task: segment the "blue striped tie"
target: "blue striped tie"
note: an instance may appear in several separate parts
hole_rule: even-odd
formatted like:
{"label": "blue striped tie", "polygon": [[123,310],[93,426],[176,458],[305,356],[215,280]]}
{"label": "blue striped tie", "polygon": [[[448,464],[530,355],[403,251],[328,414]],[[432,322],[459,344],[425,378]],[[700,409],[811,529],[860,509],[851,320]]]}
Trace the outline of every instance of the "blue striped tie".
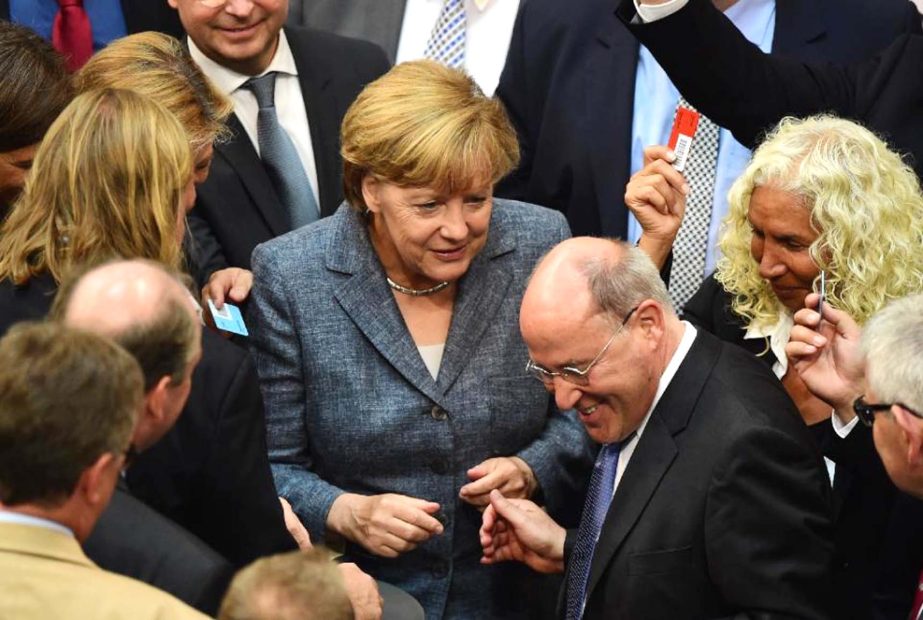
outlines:
{"label": "blue striped tie", "polygon": [[446,0],[426,46],[424,53],[425,58],[435,60],[453,68],[463,68],[465,63],[466,31],[466,12],[463,0]]}
{"label": "blue striped tie", "polygon": [[595,547],[612,498],[621,443],[612,443],[604,446],[600,451],[593,470],[570,564],[567,581],[566,620],[581,620],[584,611],[587,583]]}
{"label": "blue striped tie", "polygon": [[262,76],[250,79],[242,86],[253,92],[258,104],[257,133],[261,159],[277,190],[288,215],[293,230],[319,219],[318,205],[301,161],[291,138],[280,124],[274,101],[275,83],[277,72],[270,72]]}

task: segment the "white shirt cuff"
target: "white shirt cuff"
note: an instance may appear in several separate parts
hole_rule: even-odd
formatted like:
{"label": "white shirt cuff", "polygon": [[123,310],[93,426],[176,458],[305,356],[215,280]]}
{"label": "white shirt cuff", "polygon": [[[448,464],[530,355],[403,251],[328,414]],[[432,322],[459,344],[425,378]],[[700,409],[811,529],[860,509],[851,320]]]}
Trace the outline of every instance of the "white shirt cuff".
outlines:
{"label": "white shirt cuff", "polygon": [[639,0],[634,0],[636,11],[642,22],[647,23],[659,20],[673,14],[681,9],[687,4],[689,0],[670,0],[662,4],[650,5],[640,4]]}
{"label": "white shirt cuff", "polygon": [[838,416],[835,411],[831,417],[832,422],[835,433],[842,439],[845,439],[850,433],[859,421],[858,416],[854,417],[849,423],[843,423]]}

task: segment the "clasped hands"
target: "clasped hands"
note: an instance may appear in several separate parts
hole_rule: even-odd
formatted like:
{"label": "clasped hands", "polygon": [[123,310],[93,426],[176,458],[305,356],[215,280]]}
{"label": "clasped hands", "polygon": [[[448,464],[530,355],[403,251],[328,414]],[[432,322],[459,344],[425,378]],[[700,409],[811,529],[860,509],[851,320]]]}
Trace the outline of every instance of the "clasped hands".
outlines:
{"label": "clasped hands", "polygon": [[[443,533],[444,527],[439,519],[441,507],[438,503],[418,498],[392,493],[368,496],[345,492],[333,502],[327,517],[327,525],[330,530],[363,547],[371,553],[385,557],[392,558],[411,550],[432,537]],[[491,502],[491,491],[499,490],[513,498],[527,498],[536,490],[537,482],[531,469],[520,457],[492,457],[467,471],[470,482],[460,489],[459,496],[462,500],[480,509],[486,508]]]}

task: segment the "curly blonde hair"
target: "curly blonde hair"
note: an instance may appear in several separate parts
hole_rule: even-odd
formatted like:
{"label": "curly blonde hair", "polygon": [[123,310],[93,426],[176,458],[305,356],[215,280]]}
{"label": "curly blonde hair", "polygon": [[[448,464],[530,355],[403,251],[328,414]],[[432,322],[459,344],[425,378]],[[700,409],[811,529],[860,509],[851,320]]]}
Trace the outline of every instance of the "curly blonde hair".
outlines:
{"label": "curly blonde hair", "polygon": [[785,308],[775,296],[768,282],[761,277],[750,250],[753,232],[748,219],[749,200],[755,188],[765,186],[794,194],[810,212],[811,226],[819,234],[808,250],[818,268],[826,272],[826,296],[829,303],[863,323],[890,300],[923,290],[923,200],[918,179],[913,170],[876,135],[855,123],[824,114],[804,119],[784,118],[755,152],[749,166],[729,191],[729,211],[723,222],[719,246],[723,255],[718,261],[716,278],[733,297],[732,310],[752,325],[773,326]]}

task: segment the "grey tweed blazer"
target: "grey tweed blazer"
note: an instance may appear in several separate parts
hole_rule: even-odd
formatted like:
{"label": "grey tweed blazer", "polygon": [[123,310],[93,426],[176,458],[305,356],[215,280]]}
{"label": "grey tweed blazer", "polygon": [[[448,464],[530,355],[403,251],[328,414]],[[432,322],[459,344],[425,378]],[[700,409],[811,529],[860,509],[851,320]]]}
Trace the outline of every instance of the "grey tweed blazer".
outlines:
{"label": "grey tweed blazer", "polygon": [[518,455],[531,466],[541,486],[541,498],[555,515],[567,509],[580,513],[583,488],[592,460],[590,441],[572,412],[559,413],[542,385],[524,373],[527,351],[518,330],[518,311],[528,275],[540,256],[570,233],[562,214],[529,204],[495,199],[487,242],[461,283],[437,381],[427,370],[406,327],[367,234],[364,218],[345,204],[332,216],[258,246],[252,256],[254,279],[249,318],[253,348],[266,404],[269,452],[278,492],[289,500],[316,542],[325,538],[325,518],[334,499],[344,492],[371,494],[393,492],[440,502],[445,533],[394,560],[373,557],[357,546],[347,545],[347,556],[369,572],[410,592],[422,603],[429,617],[511,617],[536,598],[522,591],[529,583],[514,566],[485,567],[478,564],[480,513],[457,498],[468,468],[496,455]]}

